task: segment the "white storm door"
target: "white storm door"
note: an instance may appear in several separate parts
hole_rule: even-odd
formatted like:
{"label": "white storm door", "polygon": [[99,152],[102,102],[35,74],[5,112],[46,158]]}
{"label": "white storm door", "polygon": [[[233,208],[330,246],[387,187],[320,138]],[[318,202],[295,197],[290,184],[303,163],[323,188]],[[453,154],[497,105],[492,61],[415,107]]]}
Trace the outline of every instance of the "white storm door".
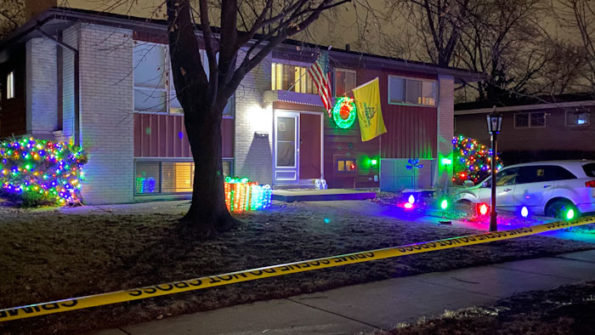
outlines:
{"label": "white storm door", "polygon": [[299,113],[295,112],[275,111],[275,122],[274,126],[275,136],[275,142],[274,161],[275,171],[274,176],[275,184],[287,184],[298,183],[299,179]]}

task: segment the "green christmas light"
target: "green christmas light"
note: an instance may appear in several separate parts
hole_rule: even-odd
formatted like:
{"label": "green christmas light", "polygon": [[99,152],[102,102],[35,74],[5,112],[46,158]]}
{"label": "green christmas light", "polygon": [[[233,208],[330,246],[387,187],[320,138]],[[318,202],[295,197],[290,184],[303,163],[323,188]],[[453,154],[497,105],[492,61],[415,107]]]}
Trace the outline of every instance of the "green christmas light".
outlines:
{"label": "green christmas light", "polygon": [[567,220],[572,220],[575,216],[576,215],[574,209],[570,208],[566,213],[565,217],[566,217]]}
{"label": "green christmas light", "polygon": [[440,206],[442,210],[446,210],[448,208],[449,204],[447,199],[443,199],[440,203]]}
{"label": "green christmas light", "polygon": [[346,129],[351,127],[355,123],[356,115],[356,107],[353,99],[348,97],[338,97],[337,101],[332,110],[333,119],[339,128]]}

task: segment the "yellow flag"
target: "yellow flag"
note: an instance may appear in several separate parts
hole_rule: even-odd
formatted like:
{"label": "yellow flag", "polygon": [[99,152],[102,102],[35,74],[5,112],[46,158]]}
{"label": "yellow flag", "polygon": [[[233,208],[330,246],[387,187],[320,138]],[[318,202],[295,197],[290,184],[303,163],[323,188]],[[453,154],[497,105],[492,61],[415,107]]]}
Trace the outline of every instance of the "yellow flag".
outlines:
{"label": "yellow flag", "polygon": [[362,141],[367,141],[387,132],[383,119],[381,109],[381,103],[379,89],[379,79],[377,78],[369,82],[353,89],[357,112],[360,128]]}

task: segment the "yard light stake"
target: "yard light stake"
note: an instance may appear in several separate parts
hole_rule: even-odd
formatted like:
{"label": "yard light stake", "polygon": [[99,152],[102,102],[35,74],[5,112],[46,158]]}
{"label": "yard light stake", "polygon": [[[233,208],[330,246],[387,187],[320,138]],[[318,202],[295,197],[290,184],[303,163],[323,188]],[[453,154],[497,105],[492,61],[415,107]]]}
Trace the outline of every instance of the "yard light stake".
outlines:
{"label": "yard light stake", "polygon": [[574,209],[570,208],[571,209],[567,209],[569,210],[567,211],[565,216],[567,220],[571,220],[574,219],[575,215],[575,213]]}
{"label": "yard light stake", "polygon": [[529,213],[528,208],[525,206],[523,206],[521,210],[521,216],[526,219],[528,217]]}
{"label": "yard light stake", "polygon": [[446,210],[447,209],[449,204],[447,199],[443,199],[440,203],[440,206],[442,210]]}

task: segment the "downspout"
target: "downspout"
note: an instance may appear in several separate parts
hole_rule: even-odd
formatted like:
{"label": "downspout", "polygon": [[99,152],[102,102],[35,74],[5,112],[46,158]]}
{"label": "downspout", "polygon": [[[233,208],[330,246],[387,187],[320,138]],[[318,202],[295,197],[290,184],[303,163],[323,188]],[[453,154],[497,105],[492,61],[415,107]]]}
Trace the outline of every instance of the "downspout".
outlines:
{"label": "downspout", "polygon": [[35,30],[39,31],[43,36],[49,39],[58,45],[64,48],[73,52],[74,58],[74,114],[74,143],[76,146],[80,146],[80,93],[79,70],[79,51],[73,47],[63,42],[56,39],[52,36],[41,29],[41,24],[38,22],[35,27]]}

